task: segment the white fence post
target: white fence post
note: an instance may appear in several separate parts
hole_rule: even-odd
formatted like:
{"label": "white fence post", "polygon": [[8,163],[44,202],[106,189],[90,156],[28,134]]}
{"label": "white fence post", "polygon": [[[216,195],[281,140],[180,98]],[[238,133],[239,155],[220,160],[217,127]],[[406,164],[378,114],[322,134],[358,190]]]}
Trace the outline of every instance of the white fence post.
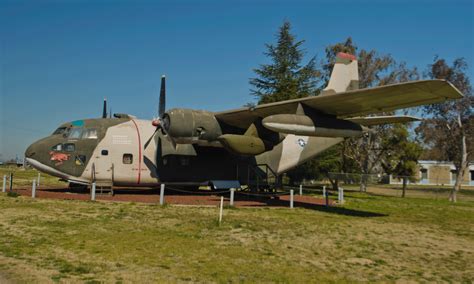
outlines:
{"label": "white fence post", "polygon": [[343,192],[343,188],[341,187],[339,187],[338,190],[338,202],[339,204],[343,204],[344,202]]}
{"label": "white fence post", "polygon": [[165,184],[161,184],[160,187],[160,205],[164,205],[164,198]]}
{"label": "white fence post", "polygon": [[290,190],[290,208],[293,208],[294,206],[294,190],[292,190],[294,189]]}
{"label": "white fence post", "polygon": [[93,182],[91,188],[91,200],[94,201],[95,201],[96,193],[96,184],[97,183]]}
{"label": "white fence post", "polygon": [[326,187],[324,184],[323,189],[323,198],[326,198]]}
{"label": "white fence post", "polygon": [[2,192],[5,193],[6,191],[6,186],[7,178],[5,174],[3,177],[3,181]]}
{"label": "white fence post", "polygon": [[225,197],[221,196],[220,205],[219,220],[219,225],[221,224],[223,215],[223,204],[224,198]]}
{"label": "white fence post", "polygon": [[36,180],[33,180],[32,187],[32,198],[35,198],[36,196]]}
{"label": "white fence post", "polygon": [[236,189],[232,188],[230,190],[230,206],[234,206],[234,196],[235,190]]}
{"label": "white fence post", "polygon": [[303,190],[302,186],[303,188],[302,184],[300,184],[299,189],[299,195],[302,196],[303,194]]}
{"label": "white fence post", "polygon": [[40,185],[41,174],[42,173],[38,172],[37,183],[38,188]]}

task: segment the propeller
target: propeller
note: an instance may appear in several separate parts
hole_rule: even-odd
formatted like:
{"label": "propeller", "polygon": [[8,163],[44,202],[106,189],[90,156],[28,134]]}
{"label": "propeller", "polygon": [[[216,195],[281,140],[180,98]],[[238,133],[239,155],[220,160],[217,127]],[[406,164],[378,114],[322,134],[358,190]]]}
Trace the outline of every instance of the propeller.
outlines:
{"label": "propeller", "polygon": [[159,99],[159,103],[158,110],[159,118],[162,118],[165,112],[166,94],[166,80],[165,75],[162,75],[161,80],[160,95]]}
{"label": "propeller", "polygon": [[103,107],[103,111],[102,118],[107,118],[107,100],[108,99],[104,98]]}
{"label": "propeller", "polygon": [[165,114],[166,108],[166,79],[165,75],[162,75],[161,80],[160,92],[158,110],[158,118],[152,121],[152,123],[156,128],[156,129],[149,139],[147,141],[144,146],[146,148],[152,140],[158,130],[161,129],[168,137],[172,143],[175,148],[176,148],[174,141],[166,132],[165,127],[163,127],[164,123],[163,116]]}

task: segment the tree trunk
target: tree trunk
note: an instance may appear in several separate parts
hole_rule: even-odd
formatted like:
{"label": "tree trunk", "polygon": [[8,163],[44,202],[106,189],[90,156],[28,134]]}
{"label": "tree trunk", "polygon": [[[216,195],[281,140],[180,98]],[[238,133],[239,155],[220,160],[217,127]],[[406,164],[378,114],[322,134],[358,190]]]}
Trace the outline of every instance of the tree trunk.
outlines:
{"label": "tree trunk", "polygon": [[464,178],[465,173],[468,166],[467,155],[468,157],[467,151],[466,138],[464,130],[462,126],[461,116],[459,113],[457,120],[458,126],[460,127],[461,133],[461,152],[462,150],[461,157],[461,161],[459,165],[460,166],[456,166],[457,174],[456,180],[454,186],[451,191],[449,198],[449,201],[453,202],[457,202],[457,193],[461,188],[462,182]]}
{"label": "tree trunk", "polygon": [[402,194],[402,198],[404,198],[406,194],[407,183],[408,179],[405,175],[403,178]]}

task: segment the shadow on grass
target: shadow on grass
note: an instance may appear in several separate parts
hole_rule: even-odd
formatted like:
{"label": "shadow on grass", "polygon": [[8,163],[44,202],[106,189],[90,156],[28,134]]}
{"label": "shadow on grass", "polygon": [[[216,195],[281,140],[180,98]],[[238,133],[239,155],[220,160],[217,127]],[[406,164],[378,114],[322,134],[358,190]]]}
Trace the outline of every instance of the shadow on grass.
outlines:
{"label": "shadow on grass", "polygon": [[365,211],[350,209],[342,207],[329,206],[329,207],[319,205],[310,209],[328,213],[332,213],[342,215],[357,217],[384,217],[388,216],[387,214]]}
{"label": "shadow on grass", "polygon": [[[383,217],[389,215],[373,212],[357,210],[336,206],[333,199],[329,199],[329,206],[326,206],[324,199],[306,195],[301,197],[295,195],[294,207],[334,214],[356,217],[363,217],[367,218],[374,217]],[[261,195],[255,195],[236,191],[234,199],[236,203],[237,207],[263,208],[268,207],[275,207],[288,208],[290,204],[289,200],[289,196],[276,196],[273,194]],[[167,189],[165,193],[167,197],[172,196],[196,196],[197,199],[207,196],[207,201],[213,203],[218,202],[221,196],[225,197],[226,202],[230,201],[228,192],[220,194],[210,191],[201,190],[187,191]],[[159,189],[125,189],[114,189],[115,195],[138,195],[147,196],[159,195]],[[61,193],[90,194],[89,189],[83,188],[49,188],[51,189],[42,189],[42,191]],[[304,200],[297,200],[302,198]],[[99,194],[99,189],[97,194]]]}

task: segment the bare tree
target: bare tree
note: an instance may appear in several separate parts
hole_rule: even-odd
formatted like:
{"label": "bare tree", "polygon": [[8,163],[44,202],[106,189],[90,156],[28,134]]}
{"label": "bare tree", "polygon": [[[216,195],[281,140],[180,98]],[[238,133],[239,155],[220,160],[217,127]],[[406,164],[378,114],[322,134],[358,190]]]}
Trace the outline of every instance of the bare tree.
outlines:
{"label": "bare tree", "polygon": [[457,202],[457,192],[460,190],[463,179],[471,157],[474,144],[473,140],[474,128],[472,109],[474,101],[470,81],[466,73],[468,67],[466,61],[462,58],[455,59],[450,67],[443,58],[435,57],[434,62],[428,67],[427,77],[434,79],[442,79],[447,80],[453,84],[456,88],[464,94],[464,98],[456,101],[448,101],[444,103],[426,106],[422,108],[426,119],[417,127],[416,131],[419,136],[431,150],[431,154],[435,154],[437,159],[451,161],[455,164],[457,174],[455,183],[450,193],[449,200],[453,202]]}

